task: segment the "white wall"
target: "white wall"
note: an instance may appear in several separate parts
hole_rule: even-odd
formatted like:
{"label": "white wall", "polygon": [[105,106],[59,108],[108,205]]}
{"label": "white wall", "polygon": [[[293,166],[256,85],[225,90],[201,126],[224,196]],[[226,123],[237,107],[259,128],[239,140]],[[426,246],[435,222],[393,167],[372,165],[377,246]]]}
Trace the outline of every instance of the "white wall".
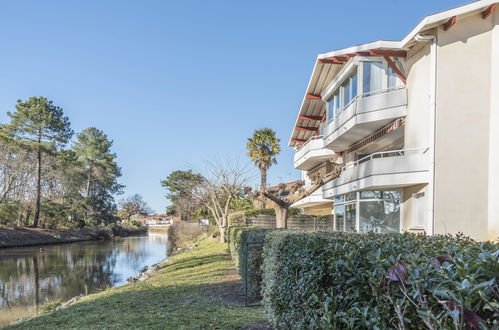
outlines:
{"label": "white wall", "polygon": [[493,24],[491,19],[483,20],[479,13],[464,19],[458,19],[457,24],[445,32],[442,27],[438,27],[437,74],[437,93],[435,179],[435,233],[453,233],[462,232],[479,240],[487,239],[488,223],[489,137],[491,64],[491,29]]}

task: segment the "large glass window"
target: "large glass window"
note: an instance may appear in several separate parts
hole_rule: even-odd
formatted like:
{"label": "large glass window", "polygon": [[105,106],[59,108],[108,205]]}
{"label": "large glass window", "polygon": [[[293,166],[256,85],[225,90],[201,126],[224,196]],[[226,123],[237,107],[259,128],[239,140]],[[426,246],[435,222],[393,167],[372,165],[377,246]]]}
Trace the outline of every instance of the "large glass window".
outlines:
{"label": "large glass window", "polygon": [[344,106],[348,105],[357,95],[357,71],[355,71],[345,82],[342,86],[344,98]]}
{"label": "large glass window", "polygon": [[347,232],[352,232],[356,231],[356,203],[352,203],[350,204],[346,204],[345,207],[345,229],[343,229]]}
{"label": "large glass window", "polygon": [[398,87],[403,85],[403,83],[402,81],[389,65],[388,70],[388,88],[393,88]]}
{"label": "large glass window", "polygon": [[338,91],[329,99],[328,112],[328,119],[330,120],[334,118],[340,111],[340,102],[339,91]]}
{"label": "large glass window", "polygon": [[378,201],[361,201],[359,204],[359,231],[362,232],[388,233],[400,231],[400,200],[382,200]]}
{"label": "large glass window", "polygon": [[391,233],[400,231],[400,212],[401,198],[399,190],[387,191],[363,191],[335,197],[334,212],[336,230],[349,232],[355,231],[357,227],[360,232]]}
{"label": "large glass window", "polygon": [[344,231],[344,219],[345,205],[335,205],[334,210],[334,215],[335,229],[338,231]]}
{"label": "large glass window", "polygon": [[383,63],[381,62],[363,62],[363,94],[367,94],[375,92],[383,89],[383,74],[384,76]]}

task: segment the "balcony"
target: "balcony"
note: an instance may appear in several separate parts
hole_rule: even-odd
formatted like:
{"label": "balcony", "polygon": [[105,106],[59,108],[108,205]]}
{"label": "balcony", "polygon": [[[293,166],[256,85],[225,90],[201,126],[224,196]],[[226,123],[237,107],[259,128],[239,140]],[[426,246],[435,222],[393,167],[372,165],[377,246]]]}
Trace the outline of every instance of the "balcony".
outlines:
{"label": "balcony", "polygon": [[383,91],[375,94],[360,96],[356,98],[341,112],[333,119],[321,125],[321,131],[324,137],[324,146],[337,152],[343,151],[356,142],[374,133],[381,128],[398,118],[406,116],[407,94],[405,88],[398,88]]}
{"label": "balcony", "polygon": [[429,169],[428,148],[417,148],[392,151],[377,152],[345,166],[340,176],[324,185],[322,190],[324,198],[330,199],[337,195],[344,194],[360,190],[371,189],[377,189],[403,187],[418,184],[427,183],[429,179],[428,174]]}
{"label": "balcony", "polygon": [[327,206],[331,207],[331,200],[325,199],[323,198],[322,194],[322,190],[319,188],[314,192],[310,195],[306,197],[291,205],[291,207],[302,208],[308,208],[319,207],[319,206],[323,207],[327,207]]}
{"label": "balcony", "polygon": [[334,151],[324,148],[324,141],[322,136],[314,136],[307,141],[302,147],[295,152],[294,159],[294,168],[302,170],[309,170],[331,158],[334,154]]}

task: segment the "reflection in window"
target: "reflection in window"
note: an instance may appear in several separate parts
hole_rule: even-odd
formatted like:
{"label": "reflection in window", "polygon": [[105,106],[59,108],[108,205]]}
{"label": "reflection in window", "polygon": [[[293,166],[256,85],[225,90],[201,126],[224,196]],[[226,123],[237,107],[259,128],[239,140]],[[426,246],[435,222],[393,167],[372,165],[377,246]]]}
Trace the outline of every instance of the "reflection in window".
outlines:
{"label": "reflection in window", "polygon": [[334,207],[334,215],[335,227],[337,231],[344,231],[344,205],[338,205]]}
{"label": "reflection in window", "polygon": [[400,199],[400,192],[399,190],[396,190],[392,191],[361,191],[360,194],[360,198],[363,199]]}
{"label": "reflection in window", "polygon": [[344,230],[348,232],[354,232],[356,229],[356,203],[351,203],[353,204],[346,204],[345,207],[345,228]]}
{"label": "reflection in window", "polygon": [[363,62],[363,94],[366,94],[381,90],[383,89],[382,84],[383,86],[383,76],[384,72],[383,67],[383,62]]}
{"label": "reflection in window", "polygon": [[384,200],[382,201],[361,201],[359,209],[359,231],[363,232],[388,233],[400,231],[400,200]]}

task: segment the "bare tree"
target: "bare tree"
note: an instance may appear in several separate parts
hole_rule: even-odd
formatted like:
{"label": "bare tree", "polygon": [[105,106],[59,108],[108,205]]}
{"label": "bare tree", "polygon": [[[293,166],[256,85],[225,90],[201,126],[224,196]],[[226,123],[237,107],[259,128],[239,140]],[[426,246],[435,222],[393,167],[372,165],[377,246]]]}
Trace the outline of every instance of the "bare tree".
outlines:
{"label": "bare tree", "polygon": [[310,187],[306,188],[304,186],[304,181],[300,181],[292,187],[286,198],[279,198],[286,186],[285,184],[280,184],[278,190],[269,190],[268,188],[258,191],[254,191],[249,187],[245,187],[245,192],[254,199],[272,204],[276,214],[276,228],[287,228],[287,224],[288,212],[291,205],[304,198],[310,195],[326,183],[336,178],[340,175],[342,166],[333,162],[333,167],[332,171],[322,176],[318,176]]}
{"label": "bare tree", "polygon": [[193,197],[208,209],[213,216],[220,231],[220,242],[226,242],[226,232],[228,225],[228,217],[231,211],[231,202],[236,199],[240,195],[248,181],[248,172],[245,167],[239,166],[238,162],[229,160],[216,160],[218,161],[208,163],[206,172],[201,183],[193,191]]}
{"label": "bare tree", "polygon": [[133,195],[128,197],[120,201],[120,210],[118,211],[118,215],[127,222],[129,222],[132,216],[137,215],[148,215],[151,211],[147,203],[143,200],[142,196],[138,194]]}

